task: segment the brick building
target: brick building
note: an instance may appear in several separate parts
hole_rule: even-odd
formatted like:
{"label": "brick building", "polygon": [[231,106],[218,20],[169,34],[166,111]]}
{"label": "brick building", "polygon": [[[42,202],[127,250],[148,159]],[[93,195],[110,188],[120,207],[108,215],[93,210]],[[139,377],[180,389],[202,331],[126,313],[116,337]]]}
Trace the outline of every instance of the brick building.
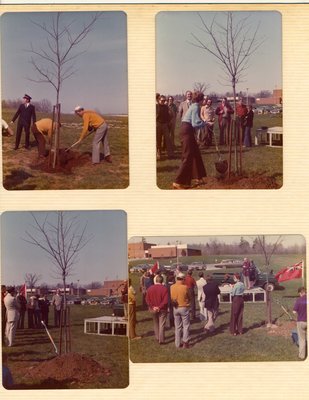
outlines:
{"label": "brick building", "polygon": [[186,244],[180,244],[176,245],[157,245],[153,246],[148,250],[149,254],[149,256],[153,259],[168,258],[172,258],[190,256],[197,256],[201,255],[201,249],[196,246],[194,246]]}
{"label": "brick building", "polygon": [[101,288],[95,289],[90,289],[88,292],[89,295],[94,296],[120,296],[121,294],[122,285],[124,281],[122,280],[115,280],[111,281],[104,281],[103,285]]}
{"label": "brick building", "polygon": [[256,105],[282,105],[282,89],[275,89],[273,90],[273,94],[271,97],[261,98],[256,98]]}
{"label": "brick building", "polygon": [[142,241],[141,242],[135,243],[129,243],[128,246],[128,258],[131,259],[141,259],[148,258],[149,256],[148,251],[154,244],[149,243]]}

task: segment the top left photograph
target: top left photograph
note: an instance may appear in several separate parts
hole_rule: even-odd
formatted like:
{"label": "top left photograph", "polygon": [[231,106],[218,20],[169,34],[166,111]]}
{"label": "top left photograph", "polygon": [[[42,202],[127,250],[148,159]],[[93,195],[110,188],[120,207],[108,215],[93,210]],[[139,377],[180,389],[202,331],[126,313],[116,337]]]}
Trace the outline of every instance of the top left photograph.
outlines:
{"label": "top left photograph", "polygon": [[129,184],[128,123],[127,21],[125,12],[14,12],[4,13],[1,17],[1,88],[3,187],[7,190],[57,190],[80,189],[126,189]]}

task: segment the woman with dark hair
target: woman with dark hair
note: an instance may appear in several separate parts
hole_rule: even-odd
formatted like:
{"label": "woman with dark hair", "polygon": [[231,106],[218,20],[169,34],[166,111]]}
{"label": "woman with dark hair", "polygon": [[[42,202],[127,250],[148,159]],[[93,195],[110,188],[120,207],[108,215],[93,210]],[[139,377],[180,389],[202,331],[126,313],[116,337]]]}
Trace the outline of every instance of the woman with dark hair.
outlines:
{"label": "woman with dark hair", "polygon": [[177,174],[173,187],[175,189],[187,189],[191,187],[191,180],[195,179],[199,185],[206,183],[206,172],[199,148],[195,138],[195,128],[203,128],[206,124],[206,122],[202,121],[200,117],[200,105],[205,97],[202,92],[194,92],[192,98],[192,103],[191,105],[183,117],[180,129],[180,138],[182,146],[182,161]]}
{"label": "woman with dark hair", "polygon": [[235,336],[238,334],[242,334],[244,303],[243,295],[245,288],[244,283],[240,281],[240,275],[237,273],[235,273],[233,278],[235,283],[233,287],[231,292],[232,300],[231,312],[230,329],[231,334]]}

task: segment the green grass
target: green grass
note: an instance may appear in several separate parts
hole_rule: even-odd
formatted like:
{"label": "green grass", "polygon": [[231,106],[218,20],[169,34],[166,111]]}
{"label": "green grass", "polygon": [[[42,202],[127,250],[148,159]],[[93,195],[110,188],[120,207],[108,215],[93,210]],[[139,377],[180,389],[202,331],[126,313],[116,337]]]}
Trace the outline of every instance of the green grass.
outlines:
{"label": "green grass", "polygon": [[[111,375],[94,383],[81,385],[77,382],[70,384],[69,388],[124,388],[128,386],[129,382],[129,372],[128,341],[127,337],[113,336],[103,336],[84,334],[84,329],[83,322],[85,318],[90,318],[104,315],[111,314],[111,309],[102,309],[102,306],[90,306],[70,305],[71,317],[72,352],[84,354],[99,362],[103,367],[111,370]],[[24,378],[26,371],[30,368],[45,360],[55,357],[54,349],[44,329],[26,329],[22,330],[18,330],[15,341],[16,345],[10,348],[4,347],[3,350],[8,356],[8,365],[13,375],[14,382],[17,389],[45,388],[43,382],[30,382]],[[51,327],[49,330],[57,345],[59,337],[59,329],[52,327],[53,321],[53,312],[51,308],[49,315],[49,320]],[[66,384],[59,383],[56,388],[67,388]]]}
{"label": "green grass", "polygon": [[[218,174],[215,168],[215,162],[218,161],[218,154],[214,145],[207,149],[202,149],[201,153],[208,177],[209,183],[201,187],[205,189],[219,189],[230,188],[234,189],[251,188],[266,188],[280,188],[283,183],[283,153],[282,148],[269,147],[265,146],[254,146],[251,148],[244,148],[242,152],[242,176],[237,179],[223,180]],[[171,185],[175,178],[180,164],[181,156],[181,147],[178,134],[179,130],[179,120],[178,122],[175,133],[176,147],[176,155],[177,159],[169,160],[163,157],[161,161],[157,161],[157,184],[160,189],[172,189]],[[256,129],[262,126],[272,127],[277,126],[282,126],[282,116],[268,114],[266,115],[255,115],[252,131],[252,142],[254,145],[254,137]],[[218,146],[223,159],[228,159],[228,146]],[[235,172],[235,160],[233,151],[231,172]],[[217,123],[214,130],[217,138],[219,138],[219,129]],[[246,178],[245,180],[239,178]]]}
{"label": "green grass", "polygon": [[[244,318],[244,335],[233,337],[229,334],[230,304],[220,303],[220,312],[216,322],[216,332],[212,335],[204,333],[203,329],[204,323],[197,321],[192,324],[190,330],[192,342],[194,346],[190,349],[176,349],[174,342],[174,328],[166,330],[166,344],[160,347],[154,338],[152,316],[147,310],[143,310],[141,295],[139,291],[139,284],[140,274],[133,272],[130,276],[137,293],[137,334],[143,336],[142,340],[130,342],[130,357],[132,362],[204,362],[283,361],[298,361],[298,349],[292,342],[290,335],[290,330],[296,328],[296,322],[291,322],[288,316],[283,310],[280,304],[287,308],[291,314],[297,295],[297,288],[303,285],[301,279],[284,282],[280,284],[282,289],[271,292],[272,306],[272,322],[278,326],[281,333],[270,332],[266,325],[267,320],[266,303],[245,303]],[[276,271],[285,266],[291,265],[305,258],[304,255],[274,255],[272,259],[272,267]],[[262,266],[262,256],[251,255],[258,266]],[[232,257],[228,255],[212,256],[218,259]],[[198,280],[198,272],[194,271],[194,278]],[[211,262],[208,257],[206,262]],[[233,258],[238,258],[234,254]],[[193,257],[195,262],[197,257]]]}
{"label": "green grass", "polygon": [[[66,153],[63,151],[78,139],[82,128],[82,121],[79,117],[72,114],[62,114],[61,119],[62,124],[60,136],[60,147],[61,151],[60,166],[54,169],[48,166],[47,161],[42,165],[37,165],[37,148],[32,132],[30,138],[32,147],[30,151],[23,149],[24,141],[24,132],[22,136],[20,147],[17,151],[13,150],[15,143],[15,137],[2,136],[3,159],[3,184],[6,190],[37,190],[60,189],[123,189],[129,186],[128,132],[128,116],[104,116],[109,126],[109,142],[113,161],[112,165],[103,161],[99,165],[93,166],[91,162],[92,135],[85,139],[82,143]],[[3,118],[9,122],[15,110],[3,110]],[[48,117],[52,116],[38,112],[37,119]],[[15,121],[13,129],[17,126]]]}

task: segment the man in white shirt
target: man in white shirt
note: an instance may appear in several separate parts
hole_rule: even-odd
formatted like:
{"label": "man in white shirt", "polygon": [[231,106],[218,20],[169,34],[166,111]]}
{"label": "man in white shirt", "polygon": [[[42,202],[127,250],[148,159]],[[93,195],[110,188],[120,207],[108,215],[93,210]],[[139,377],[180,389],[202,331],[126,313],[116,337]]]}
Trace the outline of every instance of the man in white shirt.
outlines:
{"label": "man in white shirt", "polygon": [[205,301],[203,288],[206,284],[206,280],[204,278],[204,274],[203,272],[199,272],[198,277],[201,278],[196,281],[197,289],[197,297],[200,310],[200,320],[203,321],[207,320],[207,311],[205,307]]}
{"label": "man in white shirt", "polygon": [[15,288],[10,286],[7,290],[7,294],[4,298],[4,303],[6,310],[7,319],[6,326],[6,330],[5,334],[8,347],[14,346],[13,345],[19,318],[19,305],[14,295],[15,295]]}

